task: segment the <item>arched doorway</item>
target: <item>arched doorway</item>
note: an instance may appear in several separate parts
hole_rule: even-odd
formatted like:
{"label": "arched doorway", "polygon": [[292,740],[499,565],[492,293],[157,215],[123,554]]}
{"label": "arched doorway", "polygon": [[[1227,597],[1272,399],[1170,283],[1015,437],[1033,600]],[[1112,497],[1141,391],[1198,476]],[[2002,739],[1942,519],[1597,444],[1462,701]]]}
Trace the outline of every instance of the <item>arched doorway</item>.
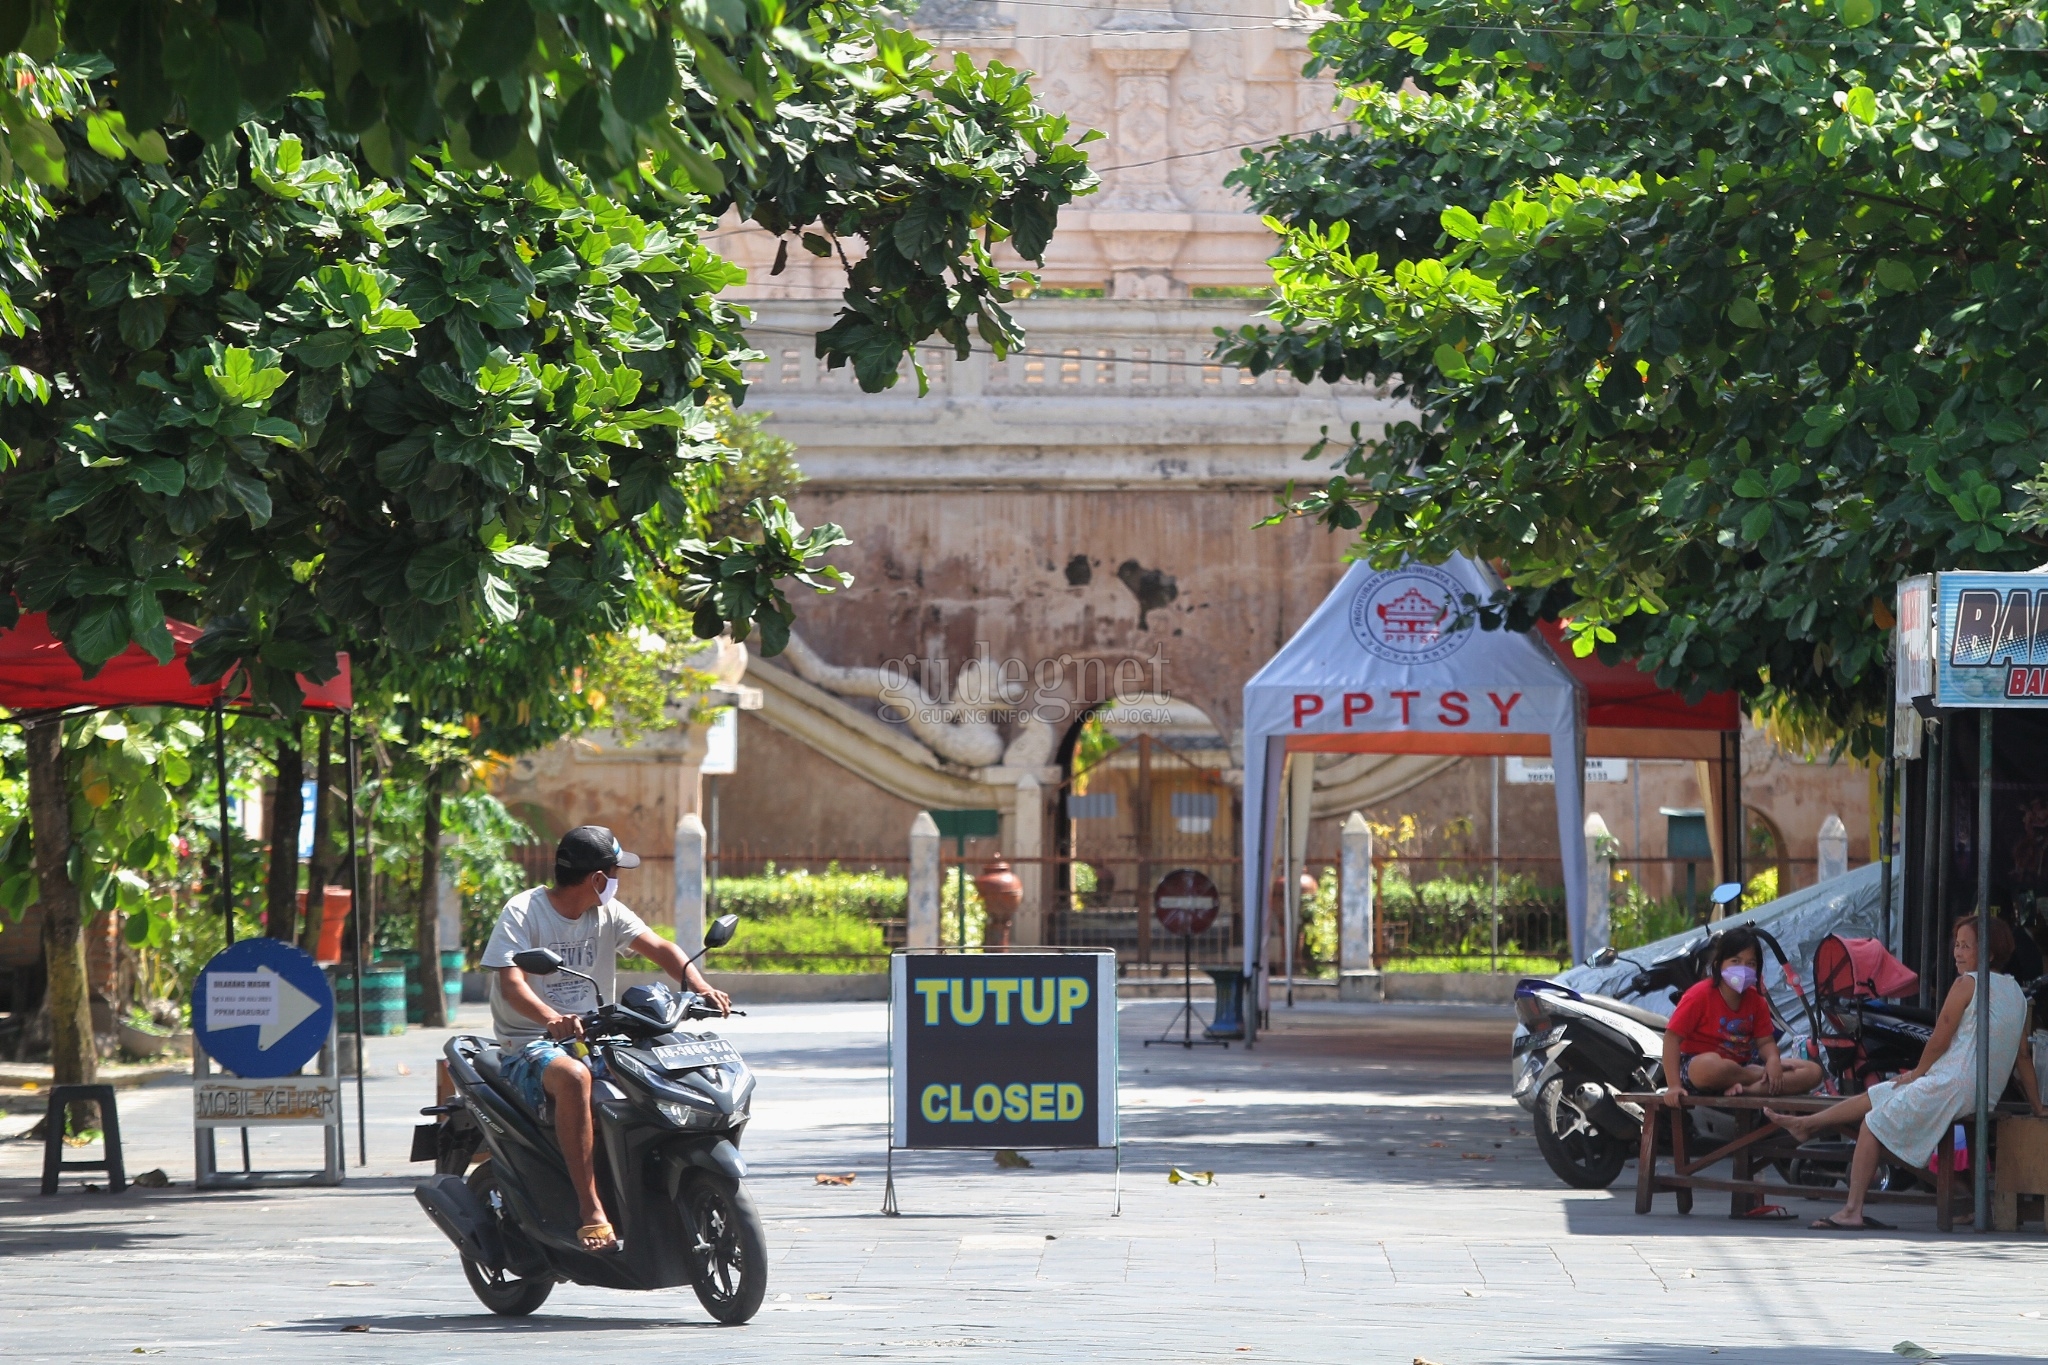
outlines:
{"label": "arched doorway", "polygon": [[1183,944],[1168,940],[1152,916],[1151,891],[1170,872],[1185,868],[1206,874],[1218,887],[1222,905],[1214,924],[1190,945],[1197,961],[1228,961],[1239,930],[1237,836],[1240,816],[1238,790],[1224,776],[1233,765],[1227,738],[1202,709],[1170,697],[1143,695],[1097,704],[1068,729],[1057,753],[1062,779],[1054,812],[1055,869],[1044,927],[1048,944],[1115,949],[1122,974],[1151,974],[1179,968]]}

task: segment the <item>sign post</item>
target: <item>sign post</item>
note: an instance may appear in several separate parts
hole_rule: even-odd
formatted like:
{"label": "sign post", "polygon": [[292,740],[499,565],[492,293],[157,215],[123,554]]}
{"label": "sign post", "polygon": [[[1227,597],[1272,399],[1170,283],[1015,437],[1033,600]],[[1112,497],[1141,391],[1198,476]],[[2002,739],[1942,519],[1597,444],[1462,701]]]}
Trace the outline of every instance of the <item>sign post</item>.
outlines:
{"label": "sign post", "polygon": [[[1220,895],[1213,881],[1199,870],[1179,869],[1167,874],[1153,890],[1154,915],[1167,933],[1182,936],[1184,949],[1184,996],[1181,1008],[1159,1037],[1145,1040],[1144,1046],[1177,1042],[1187,1050],[1198,1044],[1228,1047],[1228,1041],[1210,1035],[1208,1022],[1200,1019],[1192,1003],[1192,937],[1212,927],[1220,908]],[[1197,1021],[1204,1024],[1203,1036],[1195,1038],[1193,1026]],[[1171,1037],[1175,1023],[1181,1025],[1182,1037],[1178,1041]]]}
{"label": "sign post", "polygon": [[[242,940],[218,953],[200,973],[193,992],[194,1062],[195,1185],[201,1188],[285,1183],[338,1184],[343,1179],[344,1137],[332,991],[314,959],[290,943],[265,937]],[[322,1127],[326,1157],[321,1171],[307,1173],[257,1172],[247,1166],[246,1129],[283,1126]],[[243,1172],[222,1174],[217,1168],[216,1131],[222,1128],[241,1128],[245,1135]],[[321,1062],[316,1075],[300,1074],[316,1056]]]}
{"label": "sign post", "polygon": [[1108,952],[957,953],[899,950],[891,961],[889,1170],[882,1213],[897,1214],[892,1161],[897,1150],[1113,1150],[1118,1156],[1117,1208],[1120,1212],[1120,1156],[1117,1107],[1118,1057],[1115,956]]}

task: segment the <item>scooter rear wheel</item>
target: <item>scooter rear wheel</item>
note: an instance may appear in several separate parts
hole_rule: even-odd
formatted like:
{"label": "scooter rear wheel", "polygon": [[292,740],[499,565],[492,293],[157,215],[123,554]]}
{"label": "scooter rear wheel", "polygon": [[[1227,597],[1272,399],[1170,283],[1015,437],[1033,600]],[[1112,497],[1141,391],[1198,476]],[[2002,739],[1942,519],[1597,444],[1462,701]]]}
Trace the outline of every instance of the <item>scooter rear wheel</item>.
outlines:
{"label": "scooter rear wheel", "polygon": [[[555,1281],[550,1277],[521,1278],[482,1265],[465,1255],[462,1259],[464,1273],[478,1299],[493,1313],[508,1316],[526,1316],[540,1308],[551,1294]],[[495,1181],[491,1163],[485,1162],[469,1175],[467,1183],[477,1199],[497,1217],[497,1206],[493,1201]]]}
{"label": "scooter rear wheel", "polygon": [[705,1171],[693,1172],[681,1195],[688,1213],[687,1226],[695,1227],[696,1241],[692,1249],[693,1288],[702,1304],[714,1319],[729,1326],[745,1323],[756,1314],[765,1296],[767,1262],[764,1225],[750,1196],[741,1182]]}
{"label": "scooter rear wheel", "polygon": [[1538,1094],[1535,1109],[1535,1134],[1539,1150],[1552,1171],[1566,1184],[1579,1189],[1604,1189],[1612,1185],[1632,1154],[1629,1145],[1601,1131],[1571,1097],[1587,1078],[1575,1073],[1565,1073],[1552,1078]]}

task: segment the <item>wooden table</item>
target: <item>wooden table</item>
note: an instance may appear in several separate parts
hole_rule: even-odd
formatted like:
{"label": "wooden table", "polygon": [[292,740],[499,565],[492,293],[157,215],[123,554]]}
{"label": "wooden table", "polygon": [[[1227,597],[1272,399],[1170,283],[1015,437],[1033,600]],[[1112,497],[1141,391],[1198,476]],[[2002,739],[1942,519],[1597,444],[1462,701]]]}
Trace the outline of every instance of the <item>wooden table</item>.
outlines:
{"label": "wooden table", "polygon": [[[1809,1114],[1821,1112],[1840,1101],[1828,1096],[1684,1096],[1684,1109],[1709,1108],[1735,1113],[1739,1127],[1738,1137],[1694,1159],[1688,1155],[1682,1111],[1669,1106],[1661,1093],[1619,1095],[1619,1099],[1643,1107],[1646,1117],[1639,1156],[1636,1213],[1650,1213],[1655,1193],[1668,1190],[1676,1193],[1679,1213],[1690,1214],[1694,1189],[1725,1190],[1731,1192],[1730,1218],[1740,1218],[1773,1197],[1834,1198],[1842,1192],[1755,1178],[1759,1158],[1766,1162],[1791,1156],[1799,1145],[1789,1134],[1761,1116],[1765,1106],[1786,1113]],[[1934,1192],[1869,1191],[1865,1202],[1935,1206],[1939,1230],[1950,1231],[1954,1224],[1953,1125],[1938,1146]],[[1668,1175],[1657,1170],[1657,1131],[1660,1121],[1668,1126],[1672,1167]],[[1732,1178],[1711,1178],[1698,1173],[1726,1159],[1733,1162]],[[1958,1120],[1966,1130],[1974,1130],[1974,1114]],[[1982,1145],[1970,1141],[1974,1159],[1983,1159]]]}

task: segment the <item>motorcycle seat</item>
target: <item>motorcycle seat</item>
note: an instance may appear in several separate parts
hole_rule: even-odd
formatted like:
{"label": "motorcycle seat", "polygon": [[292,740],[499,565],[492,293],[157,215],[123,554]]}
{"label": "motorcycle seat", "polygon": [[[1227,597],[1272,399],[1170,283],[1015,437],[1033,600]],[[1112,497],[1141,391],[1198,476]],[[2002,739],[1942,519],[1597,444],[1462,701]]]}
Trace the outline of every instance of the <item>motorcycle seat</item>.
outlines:
{"label": "motorcycle seat", "polygon": [[501,1049],[494,1045],[480,1049],[471,1059],[478,1073],[492,1089],[519,1111],[539,1122],[541,1118],[504,1074]]}
{"label": "motorcycle seat", "polygon": [[1583,995],[1586,1001],[1595,1002],[1604,1008],[1660,1033],[1664,1032],[1668,1026],[1667,1018],[1611,997],[1594,994]]}

